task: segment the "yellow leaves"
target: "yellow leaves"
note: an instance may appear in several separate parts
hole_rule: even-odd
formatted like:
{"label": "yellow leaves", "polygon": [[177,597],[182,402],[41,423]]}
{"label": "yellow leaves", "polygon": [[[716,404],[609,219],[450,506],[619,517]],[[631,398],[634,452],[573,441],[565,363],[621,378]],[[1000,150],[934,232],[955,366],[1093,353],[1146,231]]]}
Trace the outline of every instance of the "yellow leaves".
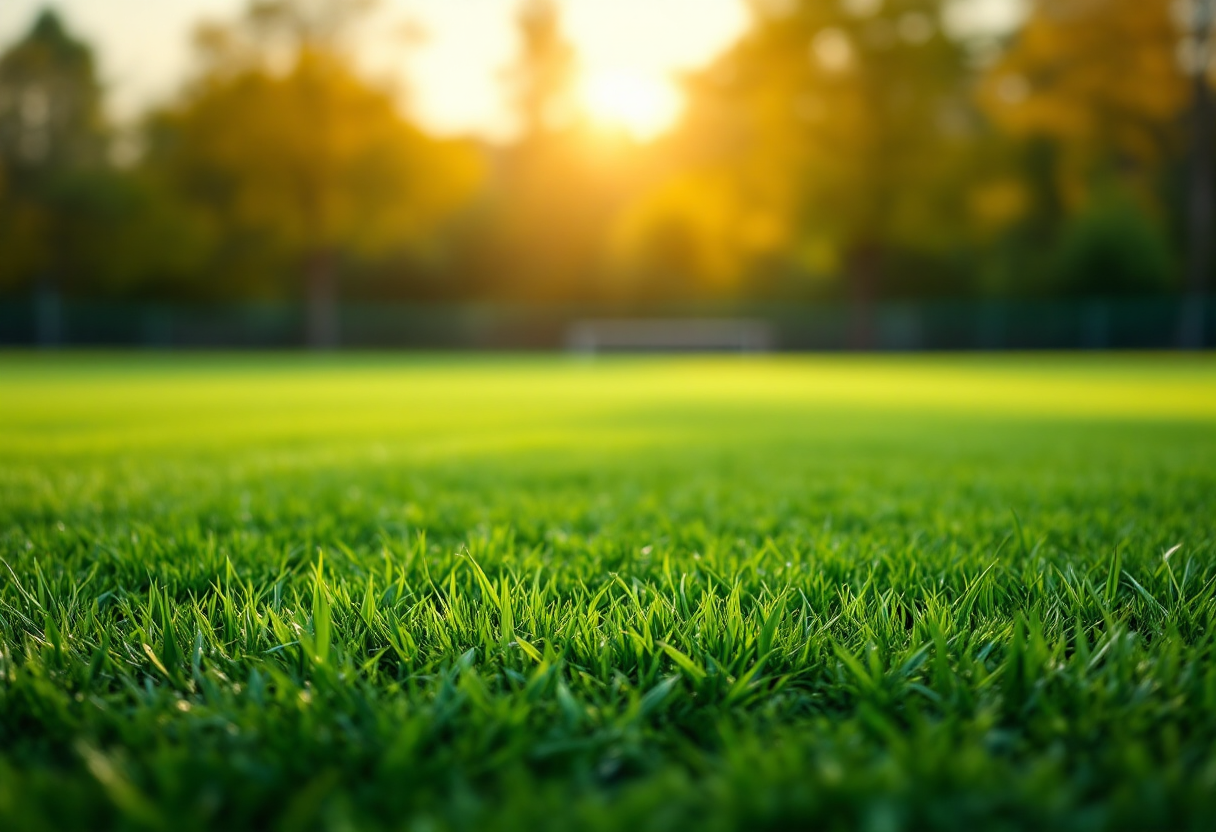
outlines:
{"label": "yellow leaves", "polygon": [[1170,17],[1168,0],[1111,0],[1099,4],[1082,0],[1041,0],[1014,45],[982,82],[980,97],[985,108],[998,124],[1014,133],[1044,135],[1079,144],[1113,143],[1118,151],[1145,162],[1157,162],[1165,152],[1163,133],[1169,130],[1189,99],[1188,83],[1175,60],[1180,35]]}
{"label": "yellow leaves", "polygon": [[770,203],[742,198],[728,176],[702,171],[671,179],[642,198],[619,218],[613,237],[613,254],[628,270],[669,277],[675,275],[721,288],[733,285],[751,259],[781,250],[788,243],[790,231],[786,217]]}
{"label": "yellow leaves", "polygon": [[795,250],[794,260],[799,265],[809,274],[820,277],[836,273],[841,267],[841,258],[839,249],[835,242],[828,234],[817,234],[804,239]]}
{"label": "yellow leaves", "polygon": [[786,230],[783,218],[773,211],[760,209],[750,211],[741,218],[739,229],[739,239],[744,250],[756,253],[766,253],[778,249],[785,240]]}
{"label": "yellow leaves", "polygon": [[339,56],[302,50],[292,70],[282,75],[256,69],[201,85],[172,118],[179,144],[170,162],[177,175],[226,222],[269,235],[294,251],[339,247],[357,255],[373,256],[421,244],[477,188],[482,176],[480,155],[470,146],[440,142],[426,136],[399,116],[392,96],[363,82]]}
{"label": "yellow leaves", "polygon": [[1024,182],[1017,178],[1007,177],[986,182],[973,188],[968,199],[969,213],[982,232],[990,233],[1002,230],[1023,217],[1030,208],[1030,195]]}
{"label": "yellow leaves", "polygon": [[0,259],[0,287],[8,288],[19,284],[22,277],[45,269],[52,259],[48,231],[51,219],[46,209],[29,201],[14,201],[7,203],[0,202],[0,251],[4,252]]}

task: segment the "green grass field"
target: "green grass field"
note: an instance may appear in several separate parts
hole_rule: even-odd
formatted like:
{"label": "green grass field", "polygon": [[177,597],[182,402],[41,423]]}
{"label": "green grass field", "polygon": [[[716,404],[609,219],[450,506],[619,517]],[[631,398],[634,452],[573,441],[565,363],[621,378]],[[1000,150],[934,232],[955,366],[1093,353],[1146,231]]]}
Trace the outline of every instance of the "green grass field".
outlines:
{"label": "green grass field", "polygon": [[7,355],[0,365],[0,829],[561,830],[588,829],[1211,829],[1216,803],[1216,364],[1211,357],[642,358],[587,361],[553,357]]}

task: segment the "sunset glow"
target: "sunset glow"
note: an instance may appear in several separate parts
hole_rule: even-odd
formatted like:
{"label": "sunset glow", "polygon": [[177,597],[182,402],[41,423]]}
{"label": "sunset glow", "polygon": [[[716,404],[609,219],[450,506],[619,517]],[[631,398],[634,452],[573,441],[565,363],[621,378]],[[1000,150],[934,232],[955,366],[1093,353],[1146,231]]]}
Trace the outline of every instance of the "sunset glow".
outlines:
{"label": "sunset glow", "polygon": [[581,100],[587,114],[594,122],[609,128],[622,129],[638,140],[652,139],[670,127],[678,117],[683,104],[681,94],[671,82],[662,77],[626,69],[613,69],[589,73],[581,87]]}

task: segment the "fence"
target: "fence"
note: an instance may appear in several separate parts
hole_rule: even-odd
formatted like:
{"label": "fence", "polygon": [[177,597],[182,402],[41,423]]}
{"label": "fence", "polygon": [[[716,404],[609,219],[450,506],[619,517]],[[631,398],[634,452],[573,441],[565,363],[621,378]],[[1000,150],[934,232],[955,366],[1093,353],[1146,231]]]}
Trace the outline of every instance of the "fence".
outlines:
{"label": "fence", "polygon": [[[776,350],[937,350],[1162,349],[1185,345],[1216,346],[1216,302],[1162,297],[1051,302],[975,301],[889,302],[861,309],[845,304],[708,306],[660,309],[643,315],[583,307],[458,304],[345,304],[338,309],[340,345],[353,348],[474,349],[556,350],[579,344],[590,326],[613,331],[613,321],[652,321],[651,331],[666,322],[731,321],[765,335],[755,342]],[[0,344],[11,346],[76,346],[172,348],[291,348],[305,345],[306,315],[301,304],[185,305],[87,302],[47,299],[0,300]],[[697,348],[673,336],[666,342],[658,338],[656,347]]]}

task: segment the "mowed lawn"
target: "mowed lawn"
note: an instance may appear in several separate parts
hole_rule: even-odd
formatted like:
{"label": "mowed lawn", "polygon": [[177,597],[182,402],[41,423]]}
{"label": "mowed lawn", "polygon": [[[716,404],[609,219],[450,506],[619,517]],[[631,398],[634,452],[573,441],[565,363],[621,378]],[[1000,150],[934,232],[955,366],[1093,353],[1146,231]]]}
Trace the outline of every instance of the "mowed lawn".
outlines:
{"label": "mowed lawn", "polygon": [[1210,829],[1216,813],[1216,359],[1191,356],[576,358],[572,357],[3,354],[0,366],[0,829],[560,830],[773,829]]}

